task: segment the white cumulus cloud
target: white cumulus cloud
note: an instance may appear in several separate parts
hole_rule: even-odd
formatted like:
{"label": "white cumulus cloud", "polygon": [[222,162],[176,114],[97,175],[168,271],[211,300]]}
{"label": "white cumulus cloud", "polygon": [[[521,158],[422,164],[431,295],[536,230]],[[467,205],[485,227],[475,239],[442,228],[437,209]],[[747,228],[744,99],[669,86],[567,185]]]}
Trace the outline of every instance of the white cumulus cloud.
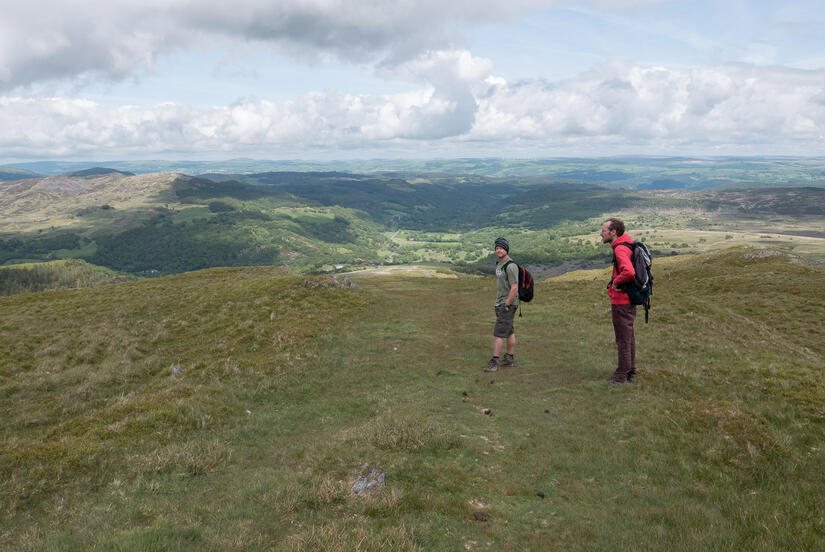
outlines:
{"label": "white cumulus cloud", "polygon": [[12,96],[0,97],[0,148],[11,158],[54,156],[93,157],[146,157],[173,152],[185,155],[257,153],[279,158],[279,152],[334,152],[368,146],[373,149],[418,148],[422,153],[453,143],[459,152],[462,144],[483,144],[487,155],[497,155],[503,148],[517,152],[519,147],[535,149],[593,145],[652,146],[656,148],[717,147],[739,144],[821,147],[825,138],[825,72],[735,64],[679,70],[622,63],[609,64],[566,80],[551,82],[536,80],[509,82],[494,75],[492,63],[461,50],[429,51],[394,70],[420,85],[411,92],[382,95],[350,95],[333,89],[303,94],[288,101],[247,100],[224,106],[196,107],[172,103],[143,106],[111,106],[80,99]]}
{"label": "white cumulus cloud", "polygon": [[515,139],[547,141],[550,145],[588,142],[636,145],[664,145],[672,147],[687,144],[705,145],[822,143],[825,133],[825,108],[819,99],[825,89],[825,71],[806,71],[775,67],[759,67],[741,64],[696,68],[684,71],[615,63],[561,82],[530,81],[494,86],[479,103],[479,111],[470,138],[492,140]]}

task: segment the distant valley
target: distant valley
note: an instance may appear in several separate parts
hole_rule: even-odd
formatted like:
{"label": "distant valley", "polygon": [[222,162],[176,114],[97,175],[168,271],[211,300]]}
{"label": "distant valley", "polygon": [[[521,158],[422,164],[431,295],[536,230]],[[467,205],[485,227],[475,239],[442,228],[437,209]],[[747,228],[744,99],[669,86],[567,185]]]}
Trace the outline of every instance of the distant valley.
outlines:
{"label": "distant valley", "polygon": [[[497,235],[506,235],[513,245],[514,258],[533,267],[541,277],[578,267],[604,266],[609,255],[598,241],[597,228],[606,215],[625,217],[632,235],[647,242],[657,257],[713,250],[741,244],[779,246],[818,262],[825,262],[825,233],[820,226],[825,210],[825,189],[814,173],[823,169],[810,160],[811,186],[767,185],[748,187],[641,189],[579,179],[545,176],[493,176],[447,173],[447,161],[436,165],[442,172],[271,171],[248,173],[207,172],[197,175],[174,172],[135,173],[126,168],[88,167],[57,175],[0,182],[0,264],[8,265],[74,258],[127,275],[154,276],[220,266],[281,265],[301,274],[369,269],[379,265],[420,263],[467,272],[484,273],[492,268],[491,244]],[[607,162],[592,174],[607,174],[615,168]],[[747,181],[749,168],[730,180]],[[774,173],[782,168],[780,163],[766,163]],[[799,162],[789,164],[791,171],[801,171]]]}

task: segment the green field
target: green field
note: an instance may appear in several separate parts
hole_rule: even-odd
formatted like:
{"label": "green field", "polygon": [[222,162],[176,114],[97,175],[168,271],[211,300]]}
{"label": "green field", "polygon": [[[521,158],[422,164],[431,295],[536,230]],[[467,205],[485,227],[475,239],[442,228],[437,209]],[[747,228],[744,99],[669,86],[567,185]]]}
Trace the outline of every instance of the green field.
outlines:
{"label": "green field", "polygon": [[[574,272],[538,283],[535,298],[517,319],[517,367],[492,375],[481,372],[490,353],[494,280],[488,277],[360,276],[355,290],[324,286],[329,277],[304,278],[270,267],[223,268],[83,290],[52,291],[0,298],[0,410],[0,548],[7,550],[555,550],[815,550],[825,548],[825,483],[821,477],[825,451],[825,333],[821,320],[825,305],[825,270],[780,250],[737,248],[709,254],[658,259],[651,321],[637,324],[638,383],[617,388],[607,385],[616,358],[603,270]],[[384,476],[383,484],[364,494],[352,494],[353,483],[374,468]]]}

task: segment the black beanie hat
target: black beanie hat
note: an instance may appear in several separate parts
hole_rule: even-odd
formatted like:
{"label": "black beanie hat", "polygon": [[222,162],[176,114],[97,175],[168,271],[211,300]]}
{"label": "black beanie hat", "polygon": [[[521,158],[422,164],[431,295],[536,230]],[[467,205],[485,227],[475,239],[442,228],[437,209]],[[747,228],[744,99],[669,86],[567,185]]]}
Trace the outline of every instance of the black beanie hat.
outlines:
{"label": "black beanie hat", "polygon": [[509,243],[505,238],[501,237],[500,237],[495,240],[495,247],[501,247],[506,251],[509,253]]}

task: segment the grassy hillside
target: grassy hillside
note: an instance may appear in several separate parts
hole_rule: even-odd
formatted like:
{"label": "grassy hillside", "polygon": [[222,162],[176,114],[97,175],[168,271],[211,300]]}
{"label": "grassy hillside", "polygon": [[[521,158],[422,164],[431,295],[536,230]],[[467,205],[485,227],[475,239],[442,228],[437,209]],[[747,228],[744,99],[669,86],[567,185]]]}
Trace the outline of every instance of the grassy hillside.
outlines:
{"label": "grassy hillside", "polygon": [[83,176],[61,176],[0,184],[0,263],[13,263],[60,258],[83,258],[94,264],[137,274],[166,274],[219,266],[288,264],[298,270],[322,270],[326,264],[380,262],[378,251],[387,248],[390,243],[379,227],[360,211],[299,200],[281,190],[267,190],[237,182],[221,183],[170,173],[131,176],[101,168]]}
{"label": "grassy hillside", "polygon": [[128,275],[117,273],[108,269],[91,265],[81,260],[69,260],[17,265],[0,267],[0,296],[21,293],[70,288],[89,288],[101,285],[126,281],[133,278]]}
{"label": "grassy hillside", "polygon": [[[517,320],[517,367],[494,375],[481,373],[491,349],[493,279],[485,278],[361,277],[356,289],[306,285],[304,279],[265,267],[218,269],[94,289],[48,292],[0,298],[0,415],[0,548],[11,550],[549,550],[811,550],[825,547],[825,483],[820,476],[825,453],[825,332],[820,321],[825,304],[825,271],[778,251],[736,248],[719,253],[657,260],[652,322],[637,326],[640,375],[636,384],[616,388],[606,384],[616,358],[602,271],[576,272],[537,284],[536,298]],[[355,496],[353,483],[374,468],[384,475],[384,485]]]}

